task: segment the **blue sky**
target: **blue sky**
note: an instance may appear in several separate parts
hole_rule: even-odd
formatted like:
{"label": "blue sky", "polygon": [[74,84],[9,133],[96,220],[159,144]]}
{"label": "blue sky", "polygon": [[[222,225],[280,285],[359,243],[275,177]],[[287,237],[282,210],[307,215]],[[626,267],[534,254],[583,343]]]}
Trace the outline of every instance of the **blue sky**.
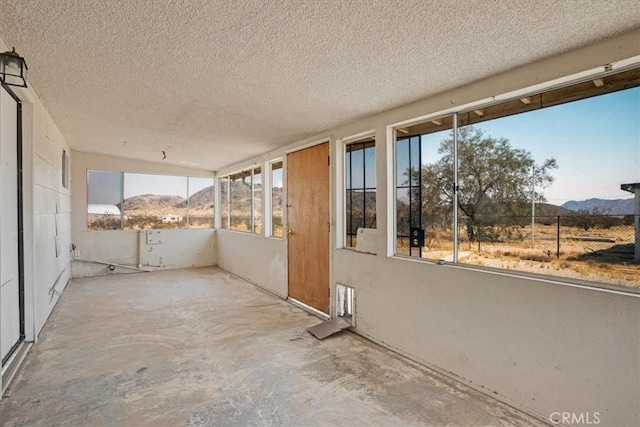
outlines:
{"label": "blue sky", "polygon": [[584,200],[590,198],[614,199],[632,197],[630,193],[620,190],[620,184],[640,181],[640,87],[635,88],[509,117],[483,123],[478,126],[488,134],[508,138],[512,145],[530,151],[538,163],[549,157],[555,157],[559,167],[552,172],[556,182],[543,191],[549,203],[561,204],[569,200]]}
{"label": "blue sky", "polygon": [[[570,200],[585,200],[591,198],[616,199],[633,197],[630,193],[620,190],[620,183],[640,182],[640,87],[552,107],[480,123],[475,125],[487,135],[507,138],[513,147],[522,148],[532,153],[536,162],[541,163],[547,158],[554,157],[559,167],[551,172],[556,180],[551,186],[542,190],[548,202],[558,205]],[[448,137],[449,132],[441,132],[423,137],[423,160],[432,161],[437,157],[437,148],[441,140]]]}
{"label": "blue sky", "polygon": [[[187,198],[187,177],[180,176],[162,175],[145,174],[125,173],[124,184],[124,199],[134,196],[144,194],[175,195]],[[189,189],[189,195],[192,195],[204,188],[213,185],[213,178],[190,178]]]}

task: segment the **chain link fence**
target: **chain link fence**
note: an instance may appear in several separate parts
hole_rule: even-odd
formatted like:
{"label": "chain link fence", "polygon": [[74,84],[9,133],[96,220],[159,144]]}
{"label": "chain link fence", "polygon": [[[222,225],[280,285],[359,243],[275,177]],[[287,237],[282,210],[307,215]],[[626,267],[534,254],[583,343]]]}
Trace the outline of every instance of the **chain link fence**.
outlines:
{"label": "chain link fence", "polygon": [[573,215],[503,217],[485,218],[481,216],[477,218],[461,217],[459,221],[459,250],[493,251],[516,249],[541,256],[576,259],[603,258],[610,262],[633,262],[636,236],[635,225],[637,215],[600,215],[577,214]]}

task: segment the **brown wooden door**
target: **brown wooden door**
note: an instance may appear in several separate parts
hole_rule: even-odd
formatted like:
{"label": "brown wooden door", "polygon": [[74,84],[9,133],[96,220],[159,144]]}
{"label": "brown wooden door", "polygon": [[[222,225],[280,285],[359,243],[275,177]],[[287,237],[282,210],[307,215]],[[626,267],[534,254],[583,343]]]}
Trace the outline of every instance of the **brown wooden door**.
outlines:
{"label": "brown wooden door", "polygon": [[287,200],[288,242],[288,268],[289,296],[324,313],[329,313],[329,240],[330,236],[329,223],[329,189],[330,185],[329,162],[329,142],[288,154],[287,161]]}

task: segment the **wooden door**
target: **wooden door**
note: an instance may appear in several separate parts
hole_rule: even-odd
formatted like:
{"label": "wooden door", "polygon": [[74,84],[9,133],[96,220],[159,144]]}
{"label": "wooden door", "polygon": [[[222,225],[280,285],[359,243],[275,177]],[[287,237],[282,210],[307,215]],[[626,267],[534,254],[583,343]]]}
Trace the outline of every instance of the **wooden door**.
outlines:
{"label": "wooden door", "polygon": [[329,162],[329,142],[288,154],[287,163],[288,282],[289,296],[294,299],[325,313],[329,314],[329,246],[330,242],[329,191],[330,185]]}

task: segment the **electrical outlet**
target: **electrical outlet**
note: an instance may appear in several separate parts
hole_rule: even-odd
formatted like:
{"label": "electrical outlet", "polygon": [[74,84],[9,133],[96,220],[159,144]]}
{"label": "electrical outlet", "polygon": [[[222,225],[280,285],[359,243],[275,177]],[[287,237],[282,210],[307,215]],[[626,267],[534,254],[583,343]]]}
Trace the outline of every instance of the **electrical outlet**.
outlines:
{"label": "electrical outlet", "polygon": [[80,251],[79,249],[75,249],[74,251],[73,249],[73,256],[75,257],[79,257],[80,255]]}

